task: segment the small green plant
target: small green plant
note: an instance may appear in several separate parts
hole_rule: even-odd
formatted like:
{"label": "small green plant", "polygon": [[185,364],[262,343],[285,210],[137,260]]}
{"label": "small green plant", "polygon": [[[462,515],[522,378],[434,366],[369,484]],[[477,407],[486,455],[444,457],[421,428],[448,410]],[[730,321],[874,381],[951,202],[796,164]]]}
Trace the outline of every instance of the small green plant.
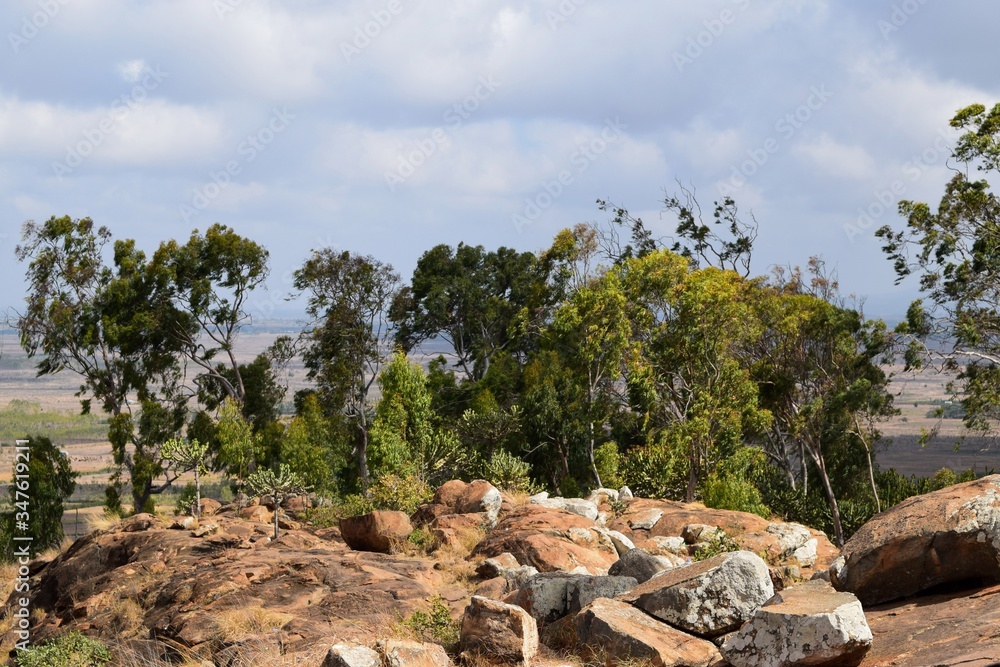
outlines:
{"label": "small green plant", "polygon": [[619,473],[621,462],[621,457],[617,443],[612,441],[608,441],[596,448],[594,453],[596,466],[604,486],[610,488],[618,488],[623,485],[623,480]]}
{"label": "small green plant", "polygon": [[698,561],[707,560],[721,554],[740,550],[740,546],[720,529],[716,528],[713,532],[701,536],[702,545],[697,548],[692,556],[693,560]]}
{"label": "small green plant", "polygon": [[396,510],[411,514],[421,505],[430,501],[434,493],[429,484],[417,475],[410,474],[406,475],[387,474],[380,475],[370,489],[371,500],[375,509],[386,510]]}
{"label": "small green plant", "polygon": [[371,499],[361,494],[350,494],[341,499],[337,504],[336,509],[336,514],[340,517],[349,517],[362,515],[371,512],[375,509]]}
{"label": "small green plant", "polygon": [[407,539],[409,543],[415,547],[419,552],[428,553],[434,548],[436,540],[432,532],[425,528],[417,528],[411,532]]}
{"label": "small green plant", "polygon": [[18,667],[101,667],[111,662],[111,656],[106,646],[99,641],[89,638],[76,631],[67,634],[31,648],[18,651],[16,659]]}
{"label": "small green plant", "polygon": [[483,472],[484,478],[499,489],[511,492],[530,492],[532,485],[530,475],[531,467],[529,463],[518,458],[503,449],[498,449],[492,456],[489,461],[485,464]]}
{"label": "small green plant", "polygon": [[416,611],[403,621],[402,625],[412,631],[420,640],[437,643],[447,647],[455,645],[458,641],[460,628],[458,623],[451,618],[450,610],[444,600],[439,594],[428,600],[428,611]]}
{"label": "small green plant", "polygon": [[336,526],[343,515],[339,507],[325,506],[305,509],[298,514],[304,521],[316,528],[327,528]]}
{"label": "small green plant", "polygon": [[612,498],[608,498],[608,503],[614,518],[618,518],[622,516],[627,512],[629,505],[623,500]]}
{"label": "small green plant", "polygon": [[286,464],[281,464],[277,472],[267,469],[260,469],[253,473],[246,481],[247,487],[256,495],[270,495],[274,503],[274,539],[279,539],[279,523],[280,509],[282,502],[291,495],[305,492],[307,488],[303,480],[298,474],[292,472]]}
{"label": "small green plant", "polygon": [[174,515],[182,515],[193,514],[193,510],[197,496],[197,490],[194,482],[189,482],[184,487],[181,493],[178,497],[174,510]]}

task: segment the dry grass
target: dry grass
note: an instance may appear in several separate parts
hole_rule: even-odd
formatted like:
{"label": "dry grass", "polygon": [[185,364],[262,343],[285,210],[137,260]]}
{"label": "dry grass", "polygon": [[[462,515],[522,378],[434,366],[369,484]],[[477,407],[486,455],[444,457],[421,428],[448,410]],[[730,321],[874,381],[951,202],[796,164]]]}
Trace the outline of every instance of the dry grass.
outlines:
{"label": "dry grass", "polygon": [[531,494],[526,491],[506,490],[502,492],[514,508],[519,508],[524,507],[530,504],[530,500]]}
{"label": "dry grass", "polygon": [[145,612],[138,602],[132,598],[115,594],[107,604],[107,610],[109,614],[108,627],[115,635],[121,638],[131,638],[137,636],[144,627],[143,623]]}
{"label": "dry grass", "polygon": [[116,515],[102,513],[90,516],[87,520],[88,528],[89,532],[101,532],[119,528],[122,523],[122,518]]}
{"label": "dry grass", "polygon": [[280,630],[294,618],[292,615],[263,608],[259,603],[236,607],[220,611],[215,613],[215,624],[216,636],[223,641],[233,641],[253,635],[266,634],[273,634],[276,629]]}

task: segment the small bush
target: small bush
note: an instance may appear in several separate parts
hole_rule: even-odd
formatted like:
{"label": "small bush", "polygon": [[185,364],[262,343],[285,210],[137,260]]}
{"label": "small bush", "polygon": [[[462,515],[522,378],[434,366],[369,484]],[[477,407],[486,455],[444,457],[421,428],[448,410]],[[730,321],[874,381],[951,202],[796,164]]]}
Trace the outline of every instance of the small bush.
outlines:
{"label": "small bush", "polygon": [[110,653],[105,645],[99,641],[89,638],[76,631],[26,650],[18,651],[16,659],[18,667],[100,667],[109,663],[111,659]]}
{"label": "small bush", "polygon": [[704,543],[696,549],[692,556],[693,560],[698,561],[707,560],[721,554],[740,550],[740,546],[720,529],[718,529],[707,535],[703,535],[701,541]]}
{"label": "small bush", "polygon": [[179,496],[175,506],[174,515],[185,515],[192,514],[192,510],[195,504],[197,491],[196,486],[193,482],[188,482]]}
{"label": "small bush", "polygon": [[414,633],[420,641],[437,643],[447,647],[455,645],[458,641],[460,628],[458,623],[451,618],[450,610],[442,597],[438,595],[428,599],[428,611],[416,611],[403,621],[402,625]]}
{"label": "small bush", "polygon": [[594,450],[595,464],[602,481],[602,485],[607,488],[620,488],[623,484],[619,471],[621,463],[621,458],[617,443],[610,441],[602,444]]}
{"label": "small bush", "polygon": [[322,507],[308,508],[298,513],[302,520],[317,528],[329,528],[337,525],[339,520],[343,515],[339,507],[326,506]]}
{"label": "small bush", "polygon": [[421,505],[430,501],[433,496],[433,490],[427,482],[415,475],[407,475],[403,476],[392,474],[380,476],[370,490],[371,500],[373,507],[380,510],[395,510],[411,514]]}
{"label": "small bush", "polygon": [[509,492],[530,492],[532,485],[530,477],[531,467],[529,463],[516,457],[505,450],[501,449],[496,451],[484,466],[483,475],[485,479],[501,490]]}

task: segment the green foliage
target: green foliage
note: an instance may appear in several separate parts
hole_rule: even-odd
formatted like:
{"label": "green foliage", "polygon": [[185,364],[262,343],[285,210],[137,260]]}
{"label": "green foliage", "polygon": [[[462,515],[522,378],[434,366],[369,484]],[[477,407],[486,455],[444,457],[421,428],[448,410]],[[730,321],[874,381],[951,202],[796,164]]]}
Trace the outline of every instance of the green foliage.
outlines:
{"label": "green foliage", "polygon": [[100,667],[111,662],[111,655],[107,647],[100,641],[88,638],[77,631],[72,632],[28,649],[18,651],[16,657],[18,667]]}
{"label": "green foliage", "polygon": [[639,497],[680,500],[684,498],[689,475],[687,458],[675,454],[676,448],[657,440],[642,447],[633,448],[626,453],[622,463],[622,476],[625,484]]}
{"label": "green foliage", "polygon": [[407,541],[419,551],[423,553],[429,553],[435,546],[437,541],[433,533],[426,528],[415,528],[407,538]]}
{"label": "green foliage", "polygon": [[30,551],[33,556],[49,548],[58,546],[63,538],[62,518],[64,510],[64,503],[72,494],[76,486],[77,473],[72,471],[69,459],[47,437],[35,436],[27,439],[28,457],[15,456],[12,471],[13,482],[9,486],[9,502],[13,510],[10,514],[3,514],[0,535],[0,560],[12,563],[15,559],[15,547],[20,546],[11,539],[15,533],[15,521],[26,520],[28,527],[27,531],[20,530],[16,533],[31,535]]}
{"label": "green foliage", "polygon": [[621,465],[621,458],[617,443],[609,441],[602,444],[595,449],[595,464],[604,486],[608,488],[619,488],[623,485],[622,478],[619,473]]}
{"label": "green foliage", "polygon": [[483,477],[499,489],[504,491],[517,492],[528,492],[533,488],[530,476],[531,467],[529,463],[518,458],[505,450],[501,449],[496,451],[483,468]]}
{"label": "green foliage", "polygon": [[419,506],[428,502],[432,499],[434,492],[433,488],[419,477],[415,475],[409,475],[401,476],[393,474],[380,475],[370,489],[371,500],[373,509],[401,511],[411,515]]}
{"label": "green foliage", "polygon": [[243,415],[238,404],[232,399],[227,399],[221,404],[216,432],[216,439],[219,445],[219,450],[216,455],[216,467],[237,480],[238,484],[243,484],[252,468],[265,457],[261,434],[254,433],[252,426]]}
{"label": "green foliage", "polygon": [[303,478],[308,485],[321,495],[331,496],[338,491],[337,473],[346,468],[350,453],[345,442],[337,436],[331,423],[323,414],[319,406],[317,397],[313,394],[308,396],[303,400],[299,414],[294,418],[285,431],[281,448],[281,460]]}
{"label": "green foliage", "polygon": [[184,487],[176,502],[174,510],[174,515],[182,515],[193,514],[193,510],[198,497],[198,492],[194,482],[188,482]]}
{"label": "green foliage", "polygon": [[452,620],[449,608],[444,600],[439,594],[427,600],[428,611],[415,611],[409,617],[402,621],[402,625],[412,631],[420,641],[436,643],[450,648],[458,642],[460,630],[460,622]]}
{"label": "green foliage", "polygon": [[257,469],[246,481],[246,485],[251,494],[263,496],[267,495],[271,496],[275,503],[274,520],[274,540],[279,538],[279,524],[280,506],[290,495],[307,492],[307,486],[302,478],[291,470],[286,464],[281,464],[277,471],[266,469]]}
{"label": "green foliage", "polygon": [[702,490],[703,502],[707,507],[753,513],[768,519],[773,513],[764,503],[760,492],[756,485],[763,475],[763,471],[767,464],[764,452],[758,449],[743,446],[736,453],[721,464],[717,472],[713,473],[706,482]]}
{"label": "green foliage", "polygon": [[703,544],[696,549],[692,555],[692,559],[696,561],[707,560],[721,554],[740,550],[739,546],[733,539],[728,536],[720,529],[716,528],[715,530],[707,534],[703,534],[700,539]]}

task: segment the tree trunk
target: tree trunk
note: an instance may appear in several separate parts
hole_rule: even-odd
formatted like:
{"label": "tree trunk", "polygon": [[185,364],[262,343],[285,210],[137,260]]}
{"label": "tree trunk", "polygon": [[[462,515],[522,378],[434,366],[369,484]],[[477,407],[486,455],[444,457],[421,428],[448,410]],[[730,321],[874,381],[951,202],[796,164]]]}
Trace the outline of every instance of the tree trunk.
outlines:
{"label": "tree trunk", "polygon": [[367,426],[362,415],[359,425],[358,434],[357,456],[358,462],[359,474],[361,481],[361,489],[363,493],[367,493],[370,486],[370,475],[368,465],[368,435]]}
{"label": "tree trunk", "polygon": [[272,494],[272,499],[274,503],[274,512],[273,516],[274,520],[274,540],[277,540],[279,537],[279,512],[280,508],[279,497],[276,491],[275,493]]}
{"label": "tree trunk", "polygon": [[196,493],[196,497],[195,514],[196,518],[200,521],[201,515],[201,507],[200,502],[201,498],[200,493],[200,471],[198,466],[196,466],[194,471],[195,475]]}
{"label": "tree trunk", "polygon": [[840,547],[844,547],[844,536],[839,509],[839,505],[828,476],[825,466],[825,462],[822,455],[813,454],[813,457],[819,471],[820,477],[824,487],[824,491],[833,517],[836,546]]}
{"label": "tree trunk", "polygon": [[595,454],[595,446],[594,423],[592,420],[589,425],[590,431],[588,446],[588,453],[591,471],[598,488],[602,488],[602,481],[596,465]]}

